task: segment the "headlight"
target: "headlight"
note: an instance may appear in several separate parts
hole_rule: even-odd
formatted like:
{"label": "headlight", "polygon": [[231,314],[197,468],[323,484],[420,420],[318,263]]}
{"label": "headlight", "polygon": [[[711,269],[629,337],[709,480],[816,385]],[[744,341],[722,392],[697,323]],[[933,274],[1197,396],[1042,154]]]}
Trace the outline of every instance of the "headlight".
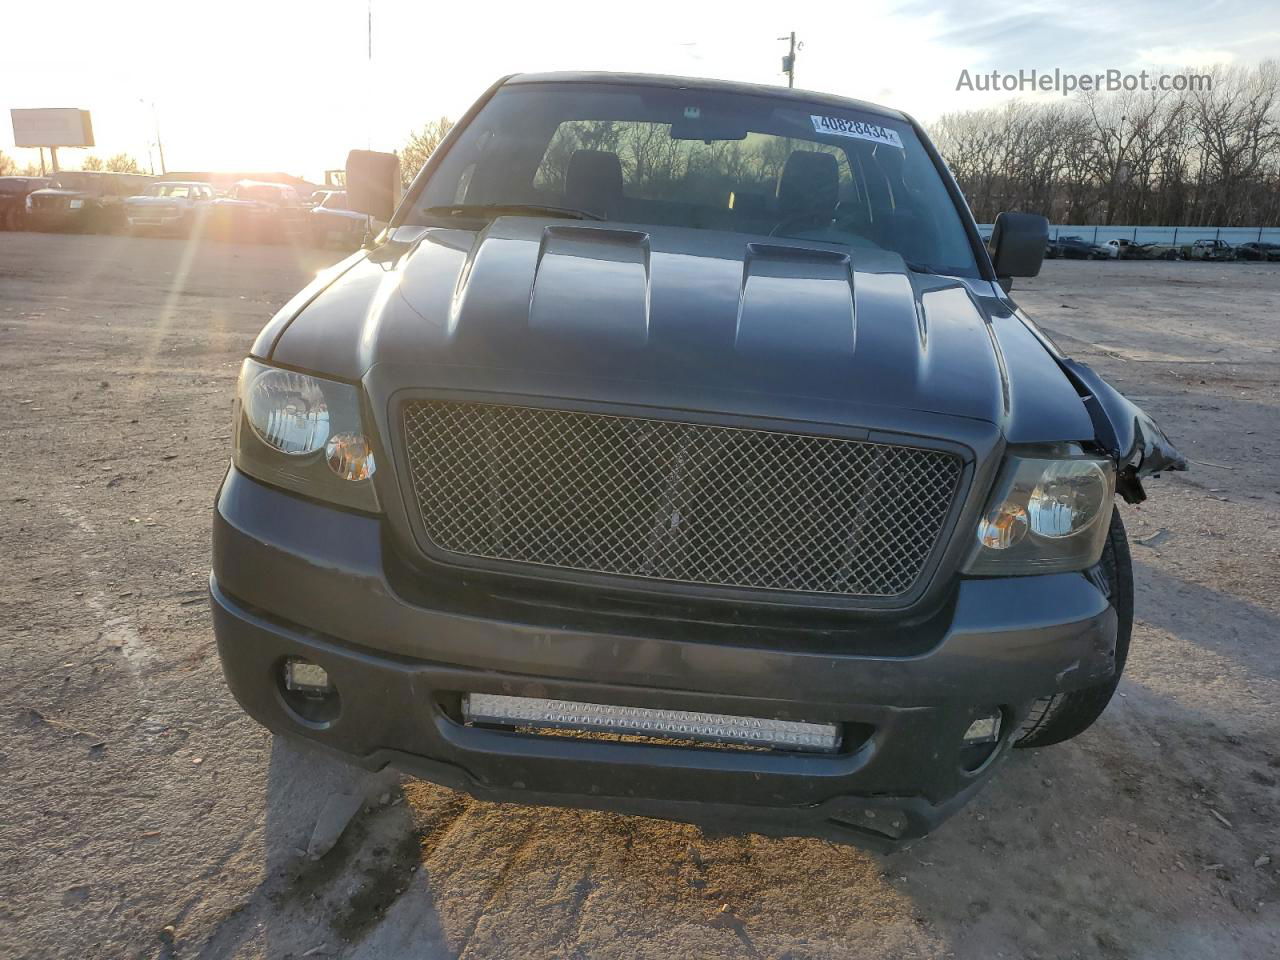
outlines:
{"label": "headlight", "polygon": [[966,573],[989,575],[1035,574],[1086,569],[1099,561],[1109,528],[1115,479],[1114,467],[1110,461],[1083,456],[1076,450],[1058,458],[1009,456],[990,503],[978,525],[975,549],[966,567]]}
{"label": "headlight", "polygon": [[84,201],[81,199],[71,199],[68,204],[69,209],[80,209],[83,207]]}
{"label": "headlight", "polygon": [[361,419],[359,391],[355,386],[265,365],[253,359],[243,363],[238,387],[232,461],[243,472],[265,482],[348,507],[375,512],[379,507],[371,478],[376,468],[372,443]]}
{"label": "headlight", "polygon": [[253,380],[243,399],[246,419],[262,441],[286,455],[303,456],[313,453],[323,447],[329,435],[329,413],[325,396],[319,379],[283,369],[264,369]]}

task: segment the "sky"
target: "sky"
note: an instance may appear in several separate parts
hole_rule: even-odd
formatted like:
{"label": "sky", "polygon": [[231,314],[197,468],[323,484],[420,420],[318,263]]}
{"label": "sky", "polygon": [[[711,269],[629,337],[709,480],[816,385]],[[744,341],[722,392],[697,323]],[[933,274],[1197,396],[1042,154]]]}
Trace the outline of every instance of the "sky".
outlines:
{"label": "sky", "polygon": [[[60,150],[63,167],[77,168],[89,152],[104,157],[124,150],[158,171],[157,126],[169,170],[284,171],[319,181],[324,169],[341,167],[349,148],[397,149],[412,129],[443,115],[455,118],[499,76],[515,72],[582,69],[665,73],[785,85],[779,62],[787,44],[777,38],[795,30],[801,43],[795,85],[901,108],[928,122],[951,110],[994,105],[1007,95],[955,90],[961,71],[1167,69],[1216,63],[1251,64],[1280,54],[1280,0],[1059,0],[990,4],[967,0],[846,0],[842,3],[704,3],[649,0],[639,4],[490,0],[484,4],[413,0],[240,0],[113,3],[60,0],[54,9],[24,2],[4,13],[5,39],[0,66],[0,150],[25,163],[38,154],[15,149],[6,111],[14,107],[76,107],[92,111],[97,146],[90,151]],[[367,25],[372,8],[372,59]]]}

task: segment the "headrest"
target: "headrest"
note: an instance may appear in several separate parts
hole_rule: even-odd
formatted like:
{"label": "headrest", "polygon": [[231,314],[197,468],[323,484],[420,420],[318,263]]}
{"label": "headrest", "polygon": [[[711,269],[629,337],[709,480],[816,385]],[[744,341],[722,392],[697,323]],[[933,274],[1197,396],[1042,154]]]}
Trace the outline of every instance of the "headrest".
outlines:
{"label": "headrest", "polygon": [[578,149],[571,155],[566,177],[565,204],[570,207],[584,210],[608,217],[615,216],[622,198],[623,186],[621,163],[616,153],[605,151]]}
{"label": "headrest", "polygon": [[785,214],[795,214],[811,212],[823,213],[835,210],[839,197],[839,172],[836,156],[825,152],[796,150],[791,153],[784,166],[777,188],[777,204],[779,212]]}

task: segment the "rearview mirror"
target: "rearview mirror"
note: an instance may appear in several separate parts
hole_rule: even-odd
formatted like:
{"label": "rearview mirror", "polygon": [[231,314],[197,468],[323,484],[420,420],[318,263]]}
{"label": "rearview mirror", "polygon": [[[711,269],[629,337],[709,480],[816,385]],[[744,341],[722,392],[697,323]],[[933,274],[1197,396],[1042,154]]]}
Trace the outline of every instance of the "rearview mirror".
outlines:
{"label": "rearview mirror", "polygon": [[723,141],[743,141],[749,132],[745,123],[731,118],[709,116],[707,117],[688,117],[673,121],[670,128],[671,140],[716,142]]}
{"label": "rearview mirror", "polygon": [[390,220],[399,199],[400,185],[399,158],[394,154],[363,150],[351,150],[348,155],[346,166],[346,188],[349,207],[353,210],[370,216],[379,221],[386,222]]}
{"label": "rearview mirror", "polygon": [[1048,239],[1048,221],[1045,217],[1032,214],[1003,212],[996,217],[989,246],[993,266],[1002,286],[1007,292],[1011,285],[1008,280],[1013,277],[1033,277],[1038,275],[1042,264]]}

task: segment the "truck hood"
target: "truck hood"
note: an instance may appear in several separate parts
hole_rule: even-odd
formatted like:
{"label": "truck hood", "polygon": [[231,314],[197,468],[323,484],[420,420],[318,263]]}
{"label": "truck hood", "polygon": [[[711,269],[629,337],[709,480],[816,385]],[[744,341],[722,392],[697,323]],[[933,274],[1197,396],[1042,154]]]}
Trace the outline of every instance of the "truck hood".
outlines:
{"label": "truck hood", "polygon": [[267,327],[254,350],[258,356],[332,376],[378,382],[382,393],[398,387],[445,387],[618,401],[622,397],[677,409],[727,410],[774,415],[784,408],[813,421],[865,425],[886,421],[876,411],[997,424],[1011,443],[1088,439],[1095,433],[1078,393],[1053,356],[989,284],[910,272],[898,254],[811,242],[678,228],[593,224],[512,217],[496,219],[483,231],[404,228],[374,252],[355,256],[298,297]]}
{"label": "truck hood", "polygon": [[93,197],[97,195],[87,191],[56,188],[43,188],[31,192],[30,196],[37,197],[87,198]]}

